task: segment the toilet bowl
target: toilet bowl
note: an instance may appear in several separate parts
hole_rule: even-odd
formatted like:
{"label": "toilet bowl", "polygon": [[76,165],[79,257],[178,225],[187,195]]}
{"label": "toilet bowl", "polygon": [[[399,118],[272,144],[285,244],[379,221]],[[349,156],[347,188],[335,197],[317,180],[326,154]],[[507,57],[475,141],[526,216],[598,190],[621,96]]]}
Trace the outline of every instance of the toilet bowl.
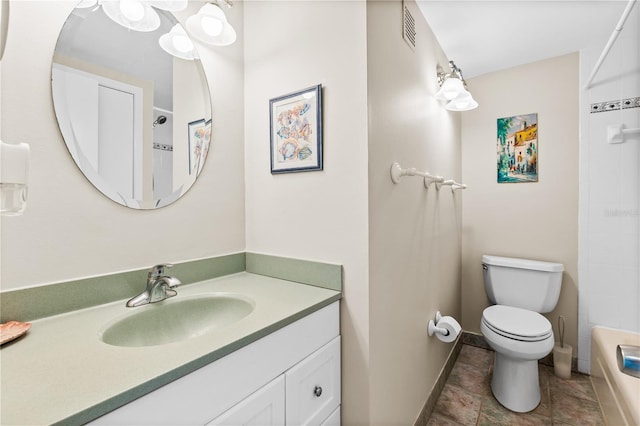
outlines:
{"label": "toilet bowl", "polygon": [[540,401],[540,388],[538,374],[538,360],[546,356],[552,351],[554,344],[554,337],[550,322],[539,313],[509,306],[493,305],[484,310],[481,323],[481,331],[487,342],[496,352],[491,386],[493,394],[502,405],[515,412],[527,412],[536,408]]}
{"label": "toilet bowl", "polygon": [[553,351],[554,339],[551,323],[539,313],[551,312],[557,304],[562,281],[563,265],[558,263],[484,255],[482,259],[483,275],[487,296],[493,305],[486,308],[483,312],[481,323],[481,331],[487,342],[495,351],[495,355],[491,388],[496,399],[505,407],[516,412],[527,412],[536,408],[540,401],[540,388],[538,374],[538,361]]}

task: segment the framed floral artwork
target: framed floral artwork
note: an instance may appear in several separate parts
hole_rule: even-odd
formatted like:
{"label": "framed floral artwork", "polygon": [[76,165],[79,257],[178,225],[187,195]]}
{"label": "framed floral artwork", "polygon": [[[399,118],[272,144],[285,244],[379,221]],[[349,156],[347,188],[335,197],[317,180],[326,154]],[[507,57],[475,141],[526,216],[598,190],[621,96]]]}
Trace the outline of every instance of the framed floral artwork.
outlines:
{"label": "framed floral artwork", "polygon": [[322,153],[322,85],[317,85],[306,89],[270,100],[270,138],[271,174],[323,170]]}
{"label": "framed floral artwork", "polygon": [[188,123],[188,128],[189,136],[188,140],[189,144],[189,174],[195,173],[199,174],[206,159],[208,153],[211,135],[211,120],[201,119]]}

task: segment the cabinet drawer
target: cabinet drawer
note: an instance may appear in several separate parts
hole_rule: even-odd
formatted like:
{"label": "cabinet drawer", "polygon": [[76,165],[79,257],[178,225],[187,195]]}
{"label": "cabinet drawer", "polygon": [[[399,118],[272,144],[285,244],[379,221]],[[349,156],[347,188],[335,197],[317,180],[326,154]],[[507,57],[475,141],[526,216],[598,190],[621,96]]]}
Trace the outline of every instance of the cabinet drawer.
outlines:
{"label": "cabinet drawer", "polygon": [[340,335],[326,345],[315,352],[285,373],[286,383],[286,425],[318,425],[328,418],[339,405],[341,399],[340,376]]}

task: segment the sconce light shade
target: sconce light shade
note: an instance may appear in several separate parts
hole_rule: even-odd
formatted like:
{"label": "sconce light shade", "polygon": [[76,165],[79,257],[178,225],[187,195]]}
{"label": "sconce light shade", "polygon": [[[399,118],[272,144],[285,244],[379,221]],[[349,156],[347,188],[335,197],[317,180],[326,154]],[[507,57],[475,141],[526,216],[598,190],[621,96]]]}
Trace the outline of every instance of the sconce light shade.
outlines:
{"label": "sconce light shade", "polygon": [[463,84],[461,80],[456,77],[451,76],[447,78],[443,83],[439,91],[435,95],[436,100],[445,100],[449,101],[457,97],[466,91]]}
{"label": "sconce light shade", "polygon": [[162,49],[168,53],[176,57],[187,60],[193,60],[199,58],[192,42],[182,26],[179,24],[175,24],[169,32],[163,35],[159,38],[159,44]]}
{"label": "sconce light shade", "polygon": [[180,11],[185,9],[188,4],[188,0],[146,0],[146,3],[158,9],[169,11]]}
{"label": "sconce light shade", "polygon": [[473,98],[470,92],[467,90],[465,81],[460,70],[453,61],[448,61],[451,68],[451,73],[446,74],[438,64],[437,71],[437,77],[440,88],[434,96],[437,100],[448,101],[445,108],[451,111],[465,111],[474,109],[478,107],[478,103]]}
{"label": "sconce light shade", "polygon": [[478,107],[478,102],[474,100],[470,93],[468,92],[468,96],[465,96],[451,100],[445,107],[447,110],[454,111],[466,111],[474,109]]}
{"label": "sconce light shade", "polygon": [[237,37],[235,30],[228,22],[224,13],[219,6],[210,3],[206,3],[197,14],[188,18],[186,24],[188,31],[197,39],[207,44],[219,46],[226,46],[234,43]]}
{"label": "sconce light shade", "polygon": [[76,6],[76,8],[86,8],[93,7],[97,5],[98,5],[98,0],[81,0]]}
{"label": "sconce light shade", "polygon": [[125,27],[136,31],[147,32],[156,30],[160,25],[160,18],[156,11],[148,4],[140,0],[102,0],[101,4],[106,15],[115,22]]}
{"label": "sconce light shade", "polygon": [[466,111],[474,109],[478,107],[478,102],[474,100],[470,92],[463,88],[463,92],[459,94],[459,96],[453,99],[445,105],[445,109],[452,111]]}

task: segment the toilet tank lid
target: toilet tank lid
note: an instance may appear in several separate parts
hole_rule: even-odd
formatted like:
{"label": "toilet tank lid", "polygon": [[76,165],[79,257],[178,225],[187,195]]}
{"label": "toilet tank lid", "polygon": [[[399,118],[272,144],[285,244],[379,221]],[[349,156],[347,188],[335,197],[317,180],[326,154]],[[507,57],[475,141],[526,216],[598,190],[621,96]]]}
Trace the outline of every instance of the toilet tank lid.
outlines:
{"label": "toilet tank lid", "polygon": [[488,255],[482,255],[482,263],[488,265],[508,267],[513,268],[528,269],[549,272],[562,272],[564,269],[563,264],[541,261],[517,258],[504,257]]}

